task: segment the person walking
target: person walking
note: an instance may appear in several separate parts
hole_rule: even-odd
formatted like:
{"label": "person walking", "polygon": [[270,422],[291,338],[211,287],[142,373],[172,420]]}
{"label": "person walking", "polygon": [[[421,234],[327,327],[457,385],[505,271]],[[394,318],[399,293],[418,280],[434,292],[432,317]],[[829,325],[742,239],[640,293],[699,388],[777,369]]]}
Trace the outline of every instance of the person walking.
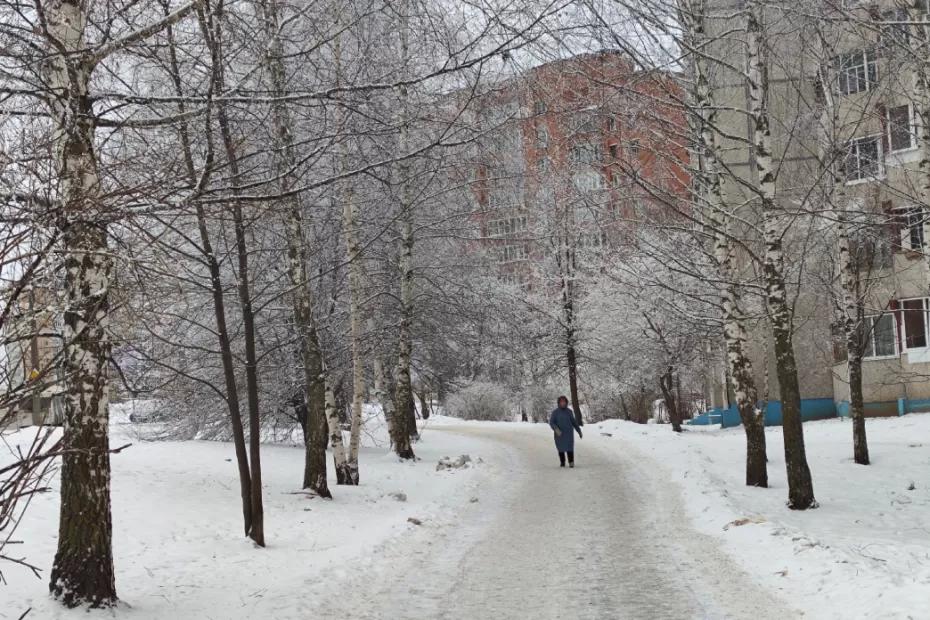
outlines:
{"label": "person walking", "polygon": [[574,468],[574,436],[573,431],[577,431],[579,438],[583,437],[581,428],[577,423],[573,412],[568,406],[568,399],[564,396],[560,396],[557,401],[557,408],[552,411],[549,420],[549,425],[554,430],[555,442],[558,453],[561,467],[565,467],[567,457],[570,468]]}

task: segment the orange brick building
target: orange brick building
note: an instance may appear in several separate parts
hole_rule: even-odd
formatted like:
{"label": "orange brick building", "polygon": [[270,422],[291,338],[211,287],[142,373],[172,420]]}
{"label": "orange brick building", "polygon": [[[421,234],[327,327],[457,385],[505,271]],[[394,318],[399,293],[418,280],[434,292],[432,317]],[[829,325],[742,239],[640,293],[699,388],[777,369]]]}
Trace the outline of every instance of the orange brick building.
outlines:
{"label": "orange brick building", "polygon": [[484,133],[477,150],[472,192],[475,201],[474,218],[484,246],[494,252],[503,281],[533,285],[533,264],[543,260],[541,238],[550,236],[552,230],[567,231],[566,241],[581,251],[617,251],[623,247],[626,230],[640,220],[673,213],[686,202],[689,186],[686,118],[681,103],[683,95],[675,76],[666,72],[640,71],[620,52],[604,51],[543,64],[504,81],[476,102],[474,115]]}

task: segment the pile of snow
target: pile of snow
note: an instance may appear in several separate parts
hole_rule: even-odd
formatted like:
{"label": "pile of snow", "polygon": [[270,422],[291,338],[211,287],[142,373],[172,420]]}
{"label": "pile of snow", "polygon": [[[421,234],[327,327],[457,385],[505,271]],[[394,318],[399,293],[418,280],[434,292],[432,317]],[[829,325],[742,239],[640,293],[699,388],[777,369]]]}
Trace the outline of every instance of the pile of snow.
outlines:
{"label": "pile of snow", "polygon": [[[367,426],[365,444],[381,446],[361,450],[361,487],[339,487],[331,477],[332,502],[301,492],[304,452],[299,445],[264,445],[262,453],[267,548],[259,549],[243,536],[236,465],[232,444],[216,441],[142,442],[128,432],[133,428],[124,407],[114,406],[111,445],[134,444],[113,457],[112,498],[117,591],[126,605],[114,612],[66,611],[48,598],[47,580],[56,546],[59,502],[57,474],[48,482],[53,491],[36,497],[16,534],[15,556],[26,556],[43,570],[41,579],[10,563],[0,564],[7,585],[0,584],[0,618],[19,618],[29,609],[28,618],[131,618],[137,620],[173,618],[221,618],[225,620],[252,618],[300,619],[311,617],[322,599],[346,594],[333,591],[334,584],[355,571],[378,561],[382,550],[420,532],[455,531],[462,507],[469,505],[494,474],[493,467],[466,468],[450,475],[431,466],[447,454],[469,454],[476,459],[494,447],[482,440],[443,432],[426,432],[414,447],[420,462],[399,462],[388,450],[383,425]],[[11,449],[30,439],[34,427],[3,436]],[[5,445],[0,452],[0,466],[11,458]],[[380,418],[372,408],[366,407],[369,422]]]}
{"label": "pile of snow", "polygon": [[930,602],[930,414],[915,414],[899,418],[869,419],[867,425],[872,466],[857,466],[852,459],[852,431],[850,421],[838,419],[804,423],[806,448],[820,509],[800,512],[786,508],[787,490],[781,427],[766,428],[770,489],[749,488],[744,485],[745,439],[741,428],[723,430],[694,427],[678,435],[666,426],[646,426],[611,420],[595,426],[613,449],[642,451],[672,481],[680,484],[690,514],[698,531],[718,537],[745,570],[813,618],[925,618]]}
{"label": "pile of snow", "polygon": [[472,462],[470,455],[464,454],[454,459],[447,456],[442,457],[437,464],[436,469],[438,471],[463,469],[468,468]]}

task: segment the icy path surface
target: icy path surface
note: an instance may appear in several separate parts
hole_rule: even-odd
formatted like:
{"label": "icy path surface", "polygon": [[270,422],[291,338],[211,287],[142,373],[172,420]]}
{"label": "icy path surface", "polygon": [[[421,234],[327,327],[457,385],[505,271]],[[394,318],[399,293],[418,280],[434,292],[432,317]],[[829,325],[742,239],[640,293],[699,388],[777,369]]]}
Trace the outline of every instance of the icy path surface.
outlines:
{"label": "icy path surface", "polygon": [[486,466],[497,470],[454,527],[432,529],[425,525],[410,538],[391,543],[373,566],[350,577],[339,592],[352,595],[324,601],[317,611],[321,618],[347,614],[354,618],[440,619],[647,619],[788,618],[799,616],[757,585],[720,550],[714,540],[690,529],[678,493],[648,468],[649,461],[604,448],[598,436],[576,442],[577,468],[561,470],[546,427],[461,425],[440,430],[498,441],[501,448]]}

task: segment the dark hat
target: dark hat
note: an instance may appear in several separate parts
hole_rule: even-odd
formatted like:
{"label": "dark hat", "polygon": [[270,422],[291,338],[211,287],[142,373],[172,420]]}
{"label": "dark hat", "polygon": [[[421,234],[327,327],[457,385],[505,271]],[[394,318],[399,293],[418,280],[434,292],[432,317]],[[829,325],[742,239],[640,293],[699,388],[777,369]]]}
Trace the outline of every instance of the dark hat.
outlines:
{"label": "dark hat", "polygon": [[557,404],[562,402],[564,400],[567,406],[568,402],[569,402],[567,397],[563,395],[560,395],[557,400]]}

